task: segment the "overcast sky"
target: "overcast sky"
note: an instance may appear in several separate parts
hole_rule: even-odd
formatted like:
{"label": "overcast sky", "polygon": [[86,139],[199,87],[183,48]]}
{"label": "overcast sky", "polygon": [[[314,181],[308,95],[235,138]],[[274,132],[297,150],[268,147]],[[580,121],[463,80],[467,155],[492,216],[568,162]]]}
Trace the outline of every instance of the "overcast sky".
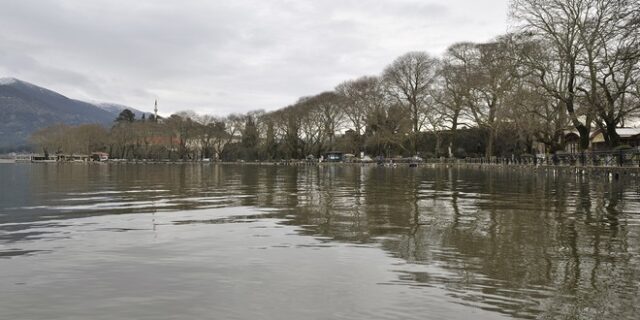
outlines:
{"label": "overcast sky", "polygon": [[410,51],[425,51],[439,56],[450,44],[461,41],[487,41],[507,31],[508,0],[184,0],[180,1],[140,0],[0,0],[0,77],[14,77],[52,89],[73,98],[126,104],[149,112],[158,98],[161,115],[183,110],[220,115],[257,109],[273,110],[293,103],[300,97],[330,90],[343,81],[365,75],[377,75],[398,56]]}

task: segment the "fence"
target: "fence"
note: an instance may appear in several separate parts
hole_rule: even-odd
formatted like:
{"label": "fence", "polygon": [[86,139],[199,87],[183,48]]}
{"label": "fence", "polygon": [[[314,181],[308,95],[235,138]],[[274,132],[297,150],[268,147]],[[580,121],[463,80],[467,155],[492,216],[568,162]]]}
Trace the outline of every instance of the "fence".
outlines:
{"label": "fence", "polygon": [[551,155],[529,155],[506,157],[492,157],[491,159],[483,158],[467,158],[458,161],[464,163],[483,164],[506,164],[529,165],[546,165],[569,166],[596,166],[611,167],[615,166],[620,167],[640,167],[640,150],[630,149],[632,150],[606,151],[597,151],[577,153],[559,153]]}

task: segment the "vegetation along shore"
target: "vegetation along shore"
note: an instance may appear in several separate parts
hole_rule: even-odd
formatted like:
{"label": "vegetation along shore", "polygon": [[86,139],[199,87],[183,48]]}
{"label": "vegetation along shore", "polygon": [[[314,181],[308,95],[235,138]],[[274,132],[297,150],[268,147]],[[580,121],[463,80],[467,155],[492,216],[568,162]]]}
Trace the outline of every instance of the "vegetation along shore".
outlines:
{"label": "vegetation along shore", "polygon": [[452,45],[438,58],[425,52],[409,52],[392,61],[380,74],[344,81],[332,90],[299,99],[296,103],[271,112],[257,111],[220,117],[186,111],[163,117],[153,114],[138,116],[128,110],[123,110],[109,129],[99,125],[58,125],[40,130],[31,136],[36,151],[46,158],[59,154],[90,154],[103,151],[113,159],[185,160],[210,159],[225,161],[269,161],[325,157],[328,152],[337,151],[360,158],[418,157],[426,159],[445,157],[451,159],[482,158],[486,161],[503,158],[572,157],[578,159],[586,153],[625,151],[625,157],[634,157],[640,143],[640,128],[635,128],[640,110],[640,18],[633,1],[531,1],[515,0],[511,2],[513,27],[510,32],[485,43],[460,42]]}

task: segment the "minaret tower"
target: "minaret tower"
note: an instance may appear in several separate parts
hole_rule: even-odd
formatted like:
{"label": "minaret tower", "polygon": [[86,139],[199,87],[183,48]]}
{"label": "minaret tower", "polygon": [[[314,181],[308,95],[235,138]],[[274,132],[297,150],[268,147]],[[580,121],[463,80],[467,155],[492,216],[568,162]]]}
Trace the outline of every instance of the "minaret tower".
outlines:
{"label": "minaret tower", "polygon": [[158,122],[158,113],[157,115],[158,110],[157,103],[157,99],[155,100],[154,109],[154,116],[155,122]]}

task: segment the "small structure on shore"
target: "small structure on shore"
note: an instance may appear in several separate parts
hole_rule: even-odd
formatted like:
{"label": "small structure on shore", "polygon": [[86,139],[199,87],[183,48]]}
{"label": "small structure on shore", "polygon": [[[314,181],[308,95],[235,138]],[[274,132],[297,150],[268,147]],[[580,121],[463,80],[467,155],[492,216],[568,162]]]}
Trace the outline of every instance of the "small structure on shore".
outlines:
{"label": "small structure on shore", "polygon": [[331,151],[326,154],[325,159],[326,162],[339,162],[343,161],[344,157],[344,153],[339,151]]}
{"label": "small structure on shore", "polygon": [[[620,144],[629,146],[633,148],[637,148],[640,144],[640,128],[616,128],[616,132],[620,139]],[[604,137],[603,131],[599,129],[590,134],[590,148],[594,151],[607,150],[608,148],[607,144]]]}
{"label": "small structure on shore", "polygon": [[[628,146],[634,148],[640,148],[640,128],[633,128],[623,127],[621,128],[616,128],[616,132],[620,139],[620,146]],[[591,132],[589,136],[589,147],[587,151],[607,151],[611,150],[605,139],[603,129],[598,129]],[[564,151],[569,154],[576,154],[580,153],[580,137],[577,131],[569,131],[564,134],[564,142],[565,146]]]}
{"label": "small structure on shore", "polygon": [[86,162],[91,160],[91,156],[82,154],[58,154],[57,157],[57,161],[64,162],[64,161],[73,162]]}
{"label": "small structure on shore", "polygon": [[91,155],[91,159],[94,161],[105,161],[109,160],[109,154],[104,152],[93,152]]}
{"label": "small structure on shore", "polygon": [[575,154],[579,152],[580,148],[579,149],[580,143],[580,137],[578,133],[573,131],[572,131],[565,133],[564,137],[565,143],[565,152],[572,154]]}

